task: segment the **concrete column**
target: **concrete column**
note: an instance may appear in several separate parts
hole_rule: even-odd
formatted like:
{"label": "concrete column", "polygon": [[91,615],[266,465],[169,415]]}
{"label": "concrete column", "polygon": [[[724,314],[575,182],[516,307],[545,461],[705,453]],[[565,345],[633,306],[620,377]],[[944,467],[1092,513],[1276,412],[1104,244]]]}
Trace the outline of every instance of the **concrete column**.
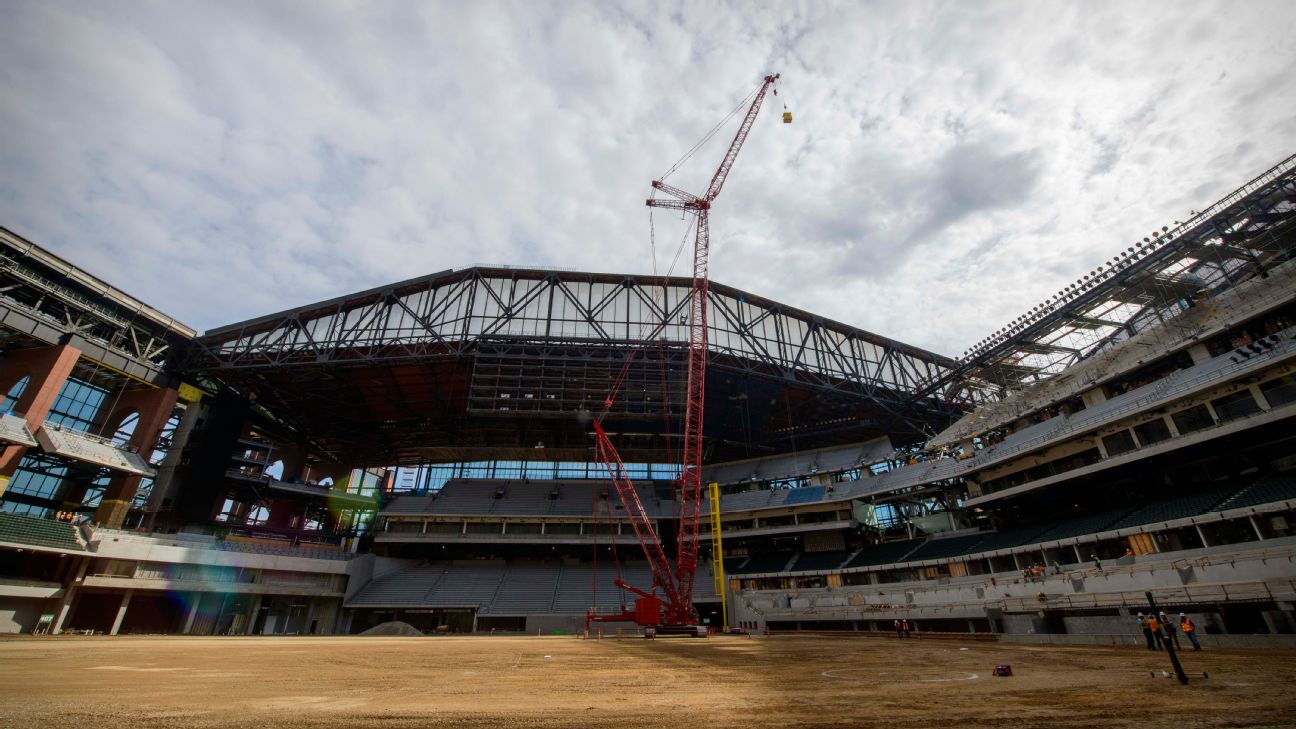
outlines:
{"label": "concrete column", "polygon": [[158,474],[155,478],[146,509],[149,513],[149,521],[148,525],[151,531],[156,513],[161,510],[162,504],[174,494],[168,493],[175,489],[174,474],[180,462],[182,452],[200,416],[206,411],[198,402],[188,403],[173,435],[173,443],[158,470]]}
{"label": "concrete column", "polygon": [[1130,427],[1126,429],[1129,433],[1136,449],[1141,448],[1145,446],[1141,441],[1134,427]]}
{"label": "concrete column", "polygon": [[1109,455],[1107,451],[1101,435],[1095,434],[1092,442],[1100,454],[1100,458],[1105,459],[1109,457]]}
{"label": "concrete column", "polygon": [[56,620],[51,629],[51,634],[59,634],[66,619],[70,614],[73,603],[88,567],[90,560],[88,557],[80,559],[75,571],[73,579],[67,582],[65,588],[65,594],[60,606]]}
{"label": "concrete column", "polygon": [[[288,482],[295,478],[305,481],[309,478],[305,472],[307,449],[303,444],[290,444],[282,449],[274,452],[270,456],[267,467],[276,460],[282,461],[283,465],[282,480]],[[311,474],[310,477],[321,478],[315,474]]]}
{"label": "concrete column", "polygon": [[1257,384],[1250,384],[1247,389],[1255,399],[1262,410],[1267,411],[1272,409],[1272,407]]}
{"label": "concrete column", "polygon": [[[116,408],[102,422],[109,428],[114,428],[131,412],[138,413],[139,419],[131,436],[126,445],[146,460],[150,457],[163,428],[172,414],[179,392],[172,388],[126,391],[117,398]],[[110,481],[100,505],[94,515],[94,522],[110,528],[121,528],[142,478],[141,476],[117,475]]]}
{"label": "concrete column", "polygon": [[304,521],[305,515],[305,504],[288,499],[268,499],[269,514],[265,525],[273,528],[291,530],[300,529]]}
{"label": "concrete column", "polygon": [[1204,547],[1208,547],[1213,546],[1207,538],[1206,535],[1199,524],[1195,524],[1194,526]]}
{"label": "concrete column", "polygon": [[[81,354],[79,350],[69,345],[20,350],[7,353],[0,365],[0,385],[6,392],[25,376],[29,382],[14,406],[14,413],[24,416],[29,430],[34,431],[42,425]],[[8,482],[27,450],[27,446],[9,445],[0,450],[0,496],[6,491]]]}
{"label": "concrete column", "polygon": [[1082,564],[1085,562],[1081,552],[1078,547],[1078,544],[1073,544],[1073,550],[1075,554],[1077,559],[1077,563]]}
{"label": "concrete column", "polygon": [[1256,520],[1254,516],[1248,516],[1249,523],[1250,523],[1259,540],[1264,540],[1265,538],[1260,528],[1259,524]]}
{"label": "concrete column", "polygon": [[190,593],[192,602],[190,606],[182,632],[182,634],[188,635],[190,633],[203,597],[203,593]]}
{"label": "concrete column", "polygon": [[1197,343],[1187,350],[1191,358],[1194,365],[1203,363],[1212,358],[1205,343]]}
{"label": "concrete column", "polygon": [[1095,387],[1081,393],[1081,398],[1086,408],[1090,408],[1107,400],[1105,393],[1101,387]]}
{"label": "concrete column", "polygon": [[250,610],[248,614],[247,624],[244,631],[244,635],[252,635],[256,624],[256,620],[262,601],[263,595],[256,595],[253,600]]}
{"label": "concrete column", "polygon": [[113,624],[109,634],[112,635],[117,635],[123,622],[130,602],[133,594],[133,590],[127,590],[123,595],[121,603],[119,607]]}

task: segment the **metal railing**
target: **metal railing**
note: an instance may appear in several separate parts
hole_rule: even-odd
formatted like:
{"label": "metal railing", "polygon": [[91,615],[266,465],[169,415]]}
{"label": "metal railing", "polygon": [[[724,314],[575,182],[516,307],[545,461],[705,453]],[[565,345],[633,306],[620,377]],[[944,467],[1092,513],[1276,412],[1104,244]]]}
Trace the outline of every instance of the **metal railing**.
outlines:
{"label": "metal railing", "polygon": [[[1203,386],[1249,372],[1282,360],[1296,353],[1296,327],[1283,330],[1278,336],[1283,343],[1267,351],[1185,380],[1176,380],[1174,374],[1167,378],[1170,383],[1159,385],[1150,393],[1113,408],[1102,409],[1098,417],[1084,417],[1085,410],[1067,418],[1063,425],[1048,433],[1022,442],[991,447],[981,451],[973,458],[959,461],[949,457],[903,467],[886,472],[894,475],[887,479],[896,483],[888,483],[873,490],[850,494],[854,497],[874,494],[924,483],[933,479],[927,477],[935,470],[950,470],[946,478],[967,474],[990,466],[1009,458],[1035,449],[1045,444],[1102,427],[1126,415],[1146,409],[1199,389]],[[912,475],[903,472],[911,468],[918,470]]]}

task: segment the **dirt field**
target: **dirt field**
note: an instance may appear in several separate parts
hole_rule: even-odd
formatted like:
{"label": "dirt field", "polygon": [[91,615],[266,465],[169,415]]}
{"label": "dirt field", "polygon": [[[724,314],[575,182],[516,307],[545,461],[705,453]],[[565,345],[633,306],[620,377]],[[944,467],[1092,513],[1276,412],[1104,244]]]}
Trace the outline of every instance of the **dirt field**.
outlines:
{"label": "dirt field", "polygon": [[[581,641],[573,637],[287,638],[31,638],[0,641],[0,726],[7,727],[660,727],[942,727],[1296,727],[1296,652],[1211,651],[1183,656],[1194,681],[1186,688],[1160,674],[1169,667],[1167,656],[1136,649],[1012,646],[976,641],[792,637]],[[1012,664],[1013,678],[991,678],[990,669],[998,661]]]}

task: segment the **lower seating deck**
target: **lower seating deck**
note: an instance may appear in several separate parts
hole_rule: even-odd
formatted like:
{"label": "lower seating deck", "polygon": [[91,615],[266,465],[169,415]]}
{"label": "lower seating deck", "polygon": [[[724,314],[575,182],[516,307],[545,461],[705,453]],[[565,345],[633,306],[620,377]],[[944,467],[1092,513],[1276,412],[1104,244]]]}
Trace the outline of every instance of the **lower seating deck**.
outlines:
{"label": "lower seating deck", "polygon": [[[619,579],[643,590],[652,590],[652,573],[645,561],[627,561],[618,566],[613,561],[535,560],[464,560],[434,562],[401,568],[374,578],[346,602],[347,608],[449,608],[472,609],[483,615],[502,615],[583,614],[592,607],[601,613],[615,612],[623,605],[631,605],[636,596],[617,587],[613,581]],[[709,564],[700,564],[695,583],[694,600],[708,601],[716,598]]]}
{"label": "lower seating deck", "polygon": [[[999,531],[984,531],[950,536],[938,535],[923,539],[902,539],[871,543],[848,552],[821,555],[814,552],[773,551],[753,554],[725,568],[734,577],[787,575],[838,570],[846,572],[901,569],[921,564],[968,562],[1002,558],[1012,564],[1013,554],[1020,554],[1022,567],[1039,562],[1070,564],[1091,560],[1100,551],[1091,545],[1116,534],[1122,540],[1134,533],[1153,531],[1163,527],[1173,529],[1224,520],[1230,510],[1254,509],[1268,505],[1280,509],[1296,499],[1296,477],[1270,474],[1244,486],[1214,486],[1138,504],[1131,504],[1063,519],[1024,524]],[[1101,558],[1113,558],[1120,554],[1104,554]],[[1077,546],[1080,542],[1088,545],[1083,551]]]}

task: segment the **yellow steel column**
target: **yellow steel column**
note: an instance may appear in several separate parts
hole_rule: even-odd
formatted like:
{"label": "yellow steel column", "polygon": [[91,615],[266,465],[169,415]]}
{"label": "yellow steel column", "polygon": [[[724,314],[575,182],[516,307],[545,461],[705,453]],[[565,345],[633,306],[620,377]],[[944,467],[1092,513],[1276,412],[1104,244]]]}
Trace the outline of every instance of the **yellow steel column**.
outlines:
{"label": "yellow steel column", "polygon": [[715,590],[721,601],[722,613],[722,629],[726,631],[729,627],[727,615],[726,584],[724,572],[721,531],[719,486],[717,482],[711,482],[709,486],[711,522],[713,575]]}

